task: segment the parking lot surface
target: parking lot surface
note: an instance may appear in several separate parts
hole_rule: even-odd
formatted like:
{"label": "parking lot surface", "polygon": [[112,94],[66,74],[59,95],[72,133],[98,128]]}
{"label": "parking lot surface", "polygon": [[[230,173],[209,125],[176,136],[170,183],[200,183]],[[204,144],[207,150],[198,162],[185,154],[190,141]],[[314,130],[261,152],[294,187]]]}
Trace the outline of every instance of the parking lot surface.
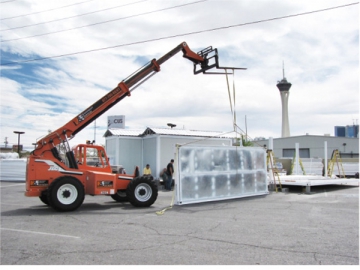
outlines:
{"label": "parking lot surface", "polygon": [[107,196],[86,196],[83,204],[77,211],[62,213],[56,212],[42,203],[38,198],[24,196],[25,183],[8,182],[2,181],[1,187],[1,265],[359,265],[359,186],[331,186],[311,187],[312,194],[305,194],[301,188],[291,187],[288,193],[273,192],[268,195],[221,201],[179,206],[175,206],[160,215],[155,214],[171,204],[173,193],[160,190],[157,201],[150,208],[136,208],[127,203],[117,203]]}

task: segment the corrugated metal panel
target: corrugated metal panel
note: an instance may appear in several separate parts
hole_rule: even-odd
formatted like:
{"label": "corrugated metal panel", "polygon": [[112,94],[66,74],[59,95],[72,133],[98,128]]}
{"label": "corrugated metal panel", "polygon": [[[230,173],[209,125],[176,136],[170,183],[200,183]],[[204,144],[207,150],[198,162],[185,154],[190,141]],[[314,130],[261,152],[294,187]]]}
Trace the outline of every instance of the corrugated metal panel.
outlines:
{"label": "corrugated metal panel", "polygon": [[157,175],[156,171],[157,165],[157,161],[156,157],[157,153],[157,138],[155,137],[151,137],[149,138],[144,138],[143,143],[143,161],[141,171],[140,173],[142,174],[143,173],[143,169],[147,163],[148,165],[149,163],[152,173],[152,174],[155,178]]}
{"label": "corrugated metal panel", "polygon": [[118,163],[119,163],[117,159],[118,159],[117,150],[117,137],[111,137],[106,139],[106,152],[109,159],[110,164],[113,165],[118,165]]}
{"label": "corrugated metal panel", "polygon": [[114,165],[122,165],[125,169],[127,173],[131,174],[134,172],[135,166],[139,166],[140,171],[142,171],[142,139],[140,138],[120,138],[122,139],[117,138],[118,140],[118,149],[117,153],[118,157],[118,163],[116,164],[111,164]]}
{"label": "corrugated metal panel", "polygon": [[0,160],[0,180],[3,181],[24,181],[26,176],[26,159],[2,159],[4,160]]}

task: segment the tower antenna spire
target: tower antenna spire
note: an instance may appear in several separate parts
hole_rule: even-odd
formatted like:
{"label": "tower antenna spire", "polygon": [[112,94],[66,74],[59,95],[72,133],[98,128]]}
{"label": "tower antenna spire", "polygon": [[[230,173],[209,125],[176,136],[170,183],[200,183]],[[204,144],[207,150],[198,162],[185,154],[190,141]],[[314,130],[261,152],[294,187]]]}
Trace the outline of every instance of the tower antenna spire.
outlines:
{"label": "tower antenna spire", "polygon": [[283,62],[283,77],[285,80],[285,76],[284,65],[284,60]]}

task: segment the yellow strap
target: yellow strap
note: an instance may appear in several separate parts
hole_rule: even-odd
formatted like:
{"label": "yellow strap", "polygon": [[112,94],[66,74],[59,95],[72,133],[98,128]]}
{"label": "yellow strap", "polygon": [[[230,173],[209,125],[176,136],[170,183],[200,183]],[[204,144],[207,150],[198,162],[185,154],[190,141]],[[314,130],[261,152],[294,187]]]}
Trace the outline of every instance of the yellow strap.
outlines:
{"label": "yellow strap", "polygon": [[175,190],[175,186],[174,188],[172,198],[172,200],[170,206],[165,208],[161,210],[156,212],[157,215],[162,215],[164,214],[166,210],[172,209],[172,208],[174,204]]}
{"label": "yellow strap", "polygon": [[227,69],[225,69],[226,79],[228,91],[229,100],[230,102],[230,106],[232,117],[232,121],[234,125],[234,120],[233,116],[234,116],[233,108],[231,98],[230,87],[228,77]]}
{"label": "yellow strap", "polygon": [[[236,126],[237,128],[236,121],[236,117],[235,100],[236,100],[235,93],[235,80],[234,76],[235,72],[234,69],[232,70],[233,78],[233,97],[232,99],[231,97],[231,93],[229,81],[227,69],[225,69],[226,79],[228,91],[229,100],[230,102],[230,106],[232,117],[233,128],[236,133],[237,133]],[[232,100],[233,99],[233,102]]]}

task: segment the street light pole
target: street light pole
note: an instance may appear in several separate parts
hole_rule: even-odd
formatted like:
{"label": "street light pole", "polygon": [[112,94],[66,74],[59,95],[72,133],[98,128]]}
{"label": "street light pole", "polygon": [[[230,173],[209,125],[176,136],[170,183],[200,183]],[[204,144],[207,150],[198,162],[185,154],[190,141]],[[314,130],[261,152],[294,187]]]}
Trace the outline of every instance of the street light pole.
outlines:
{"label": "street light pole", "polygon": [[26,133],[22,131],[14,131],[15,134],[18,134],[18,153],[20,159],[20,135]]}

